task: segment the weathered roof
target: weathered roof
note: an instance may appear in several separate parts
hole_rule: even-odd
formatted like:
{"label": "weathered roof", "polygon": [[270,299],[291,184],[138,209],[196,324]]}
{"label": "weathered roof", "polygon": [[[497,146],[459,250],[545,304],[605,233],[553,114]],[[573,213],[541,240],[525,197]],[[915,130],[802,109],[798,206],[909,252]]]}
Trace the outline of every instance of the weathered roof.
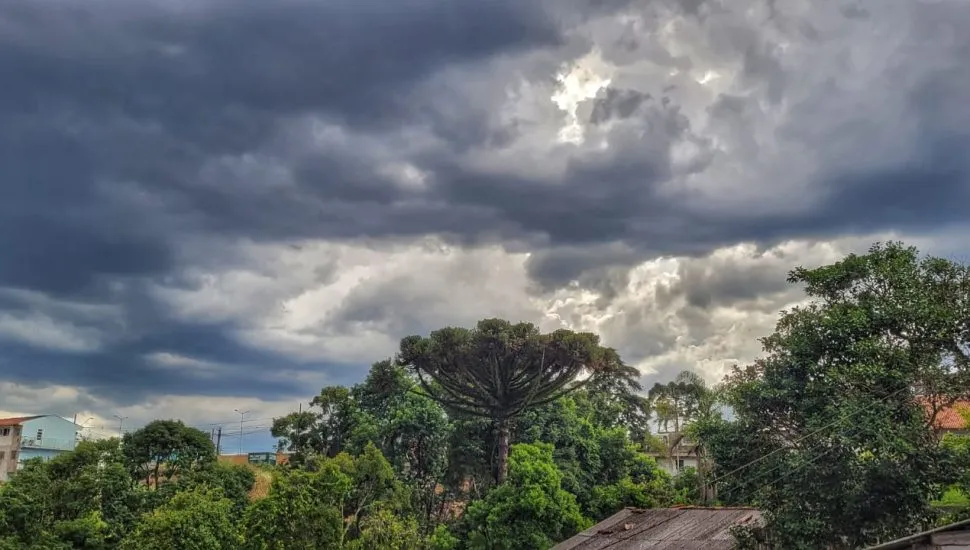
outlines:
{"label": "weathered roof", "polygon": [[970,530],[970,519],[939,527],[892,541],[869,547],[865,550],[901,550],[915,547],[915,544],[925,542],[933,543],[934,534],[935,535],[957,531],[965,531]]}
{"label": "weathered roof", "polygon": [[15,426],[22,424],[24,422],[41,417],[39,416],[24,416],[22,417],[0,418],[0,427],[4,427]]}
{"label": "weathered roof", "polygon": [[760,523],[761,515],[758,510],[751,508],[726,508],[680,507],[646,510],[627,508],[583,532],[555,546],[552,550],[638,550],[642,549],[661,550],[728,550],[734,547],[734,540],[729,531],[733,525],[748,525]]}

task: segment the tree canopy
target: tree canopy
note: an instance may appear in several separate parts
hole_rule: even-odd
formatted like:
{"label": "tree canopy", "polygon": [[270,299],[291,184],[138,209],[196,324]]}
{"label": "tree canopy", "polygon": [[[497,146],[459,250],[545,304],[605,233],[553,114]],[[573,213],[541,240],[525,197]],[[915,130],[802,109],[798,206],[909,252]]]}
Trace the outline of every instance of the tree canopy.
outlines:
{"label": "tree canopy", "polygon": [[[410,336],[401,341],[399,361],[412,368],[425,392],[447,408],[460,413],[487,418],[494,422],[498,433],[496,480],[502,484],[506,475],[511,423],[525,411],[549,403],[578,388],[590,379],[614,378],[625,380],[627,386],[639,387],[633,371],[622,363],[614,350],[600,346],[598,337],[591,333],[579,333],[563,329],[544,335],[531,323],[513,324],[502,319],[484,319],[473,329],[450,327],[432,332],[428,337]],[[586,381],[578,381],[581,375],[590,376]]]}
{"label": "tree canopy", "polygon": [[930,504],[953,474],[951,455],[941,446],[930,425],[935,407],[953,402],[967,393],[968,281],[967,268],[939,258],[920,258],[915,249],[892,243],[874,246],[866,255],[852,255],[835,264],[812,269],[794,269],[789,281],[802,284],[811,302],[781,315],[775,333],[763,339],[765,357],[749,366],[736,369],[726,384],[725,397],[735,414],[734,421],[710,420],[698,429],[712,456],[721,500],[754,504],[764,509],[773,541],[787,548],[852,548],[901,535],[930,523],[934,513]]}

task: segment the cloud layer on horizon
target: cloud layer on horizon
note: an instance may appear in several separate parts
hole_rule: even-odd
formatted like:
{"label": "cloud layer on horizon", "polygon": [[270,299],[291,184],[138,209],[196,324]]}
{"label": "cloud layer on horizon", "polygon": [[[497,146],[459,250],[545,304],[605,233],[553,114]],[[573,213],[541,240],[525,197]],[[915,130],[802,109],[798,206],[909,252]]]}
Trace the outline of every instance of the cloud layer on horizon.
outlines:
{"label": "cloud layer on horizon", "polygon": [[401,336],[493,315],[595,331],[650,376],[663,377],[688,366],[717,377],[727,365],[755,357],[779,310],[802,299],[783,279],[792,266],[826,263],[887,236],[906,237],[930,252],[966,255],[957,238],[970,192],[970,165],[962,153],[970,143],[968,10],[957,0],[811,3],[806,0],[605,0],[335,2],[318,0],[177,2],[96,0],[79,5],[43,0],[0,6],[0,294],[0,366],[8,387],[0,409],[19,410],[58,387],[71,389],[46,406],[110,415],[109,409],[203,418],[211,403],[252,400],[268,415],[327,384],[357,382],[367,364],[391,354]]}

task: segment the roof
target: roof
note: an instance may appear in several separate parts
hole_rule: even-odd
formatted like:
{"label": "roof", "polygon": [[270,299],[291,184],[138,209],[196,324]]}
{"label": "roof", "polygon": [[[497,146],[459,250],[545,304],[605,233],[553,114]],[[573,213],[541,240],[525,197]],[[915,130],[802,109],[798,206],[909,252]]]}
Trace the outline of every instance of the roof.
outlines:
{"label": "roof", "polygon": [[691,550],[695,549],[714,550],[729,550],[734,547],[735,541],[729,530],[735,525],[756,525],[761,523],[761,512],[752,508],[726,508],[681,507],[646,510],[626,508],[589,529],[555,546],[552,550],[599,550],[605,548],[612,550],[638,550],[642,549],[661,550]]}
{"label": "roof", "polygon": [[0,418],[0,427],[7,426],[14,426],[22,424],[25,422],[45,417],[54,418],[79,426],[72,421],[56,415],[45,414],[43,415],[35,415],[18,417]]}
{"label": "roof", "polygon": [[970,519],[969,519],[939,527],[892,541],[869,547],[865,550],[894,550],[899,549],[912,548],[914,544],[921,542],[928,541],[933,539],[933,535],[947,532],[962,531],[970,530]]}
{"label": "roof", "polygon": [[6,418],[0,418],[0,427],[5,427],[16,426],[21,424],[27,421],[35,419],[41,417],[38,415],[33,416],[14,417]]}
{"label": "roof", "polygon": [[970,411],[970,401],[959,401],[950,406],[939,410],[934,420],[934,428],[941,430],[962,430],[968,427],[963,415]]}

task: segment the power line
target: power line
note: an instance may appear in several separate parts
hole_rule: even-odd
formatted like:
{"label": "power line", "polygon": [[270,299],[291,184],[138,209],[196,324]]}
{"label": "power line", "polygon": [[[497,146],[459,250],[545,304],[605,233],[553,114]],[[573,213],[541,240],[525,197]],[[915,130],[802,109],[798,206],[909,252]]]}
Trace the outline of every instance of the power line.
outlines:
{"label": "power line", "polygon": [[[790,450],[790,447],[779,447],[779,448],[758,457],[720,476],[715,476],[711,483],[715,484],[722,481],[726,478],[739,472],[771,456],[783,451]],[[868,407],[861,407],[819,428],[792,441],[793,445],[801,442],[820,433],[825,430],[843,422],[861,412],[868,410]],[[884,402],[893,397],[909,389],[908,385],[877,400],[877,402]]]}

